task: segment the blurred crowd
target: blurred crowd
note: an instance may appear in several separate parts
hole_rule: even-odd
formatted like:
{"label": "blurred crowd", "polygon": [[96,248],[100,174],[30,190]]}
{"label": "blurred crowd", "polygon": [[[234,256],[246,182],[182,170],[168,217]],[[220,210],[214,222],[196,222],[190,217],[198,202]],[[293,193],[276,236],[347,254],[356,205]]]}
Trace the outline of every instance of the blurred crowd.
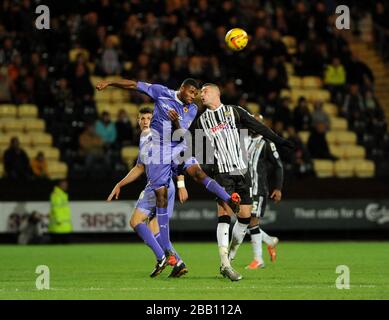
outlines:
{"label": "blurred crowd", "polygon": [[[313,113],[308,110],[306,98],[301,97],[293,111],[289,108],[291,101],[279,94],[289,85],[285,63],[292,63],[297,77],[310,75],[322,77],[342,115],[348,119],[350,127],[363,133],[369,132],[378,136],[387,129],[382,110],[374,96],[374,78],[369,67],[351,52],[341,32],[334,25],[336,1],[283,1],[281,6],[276,1],[230,0],[215,2],[204,0],[134,0],[48,1],[51,17],[51,30],[37,30],[34,26],[36,0],[3,0],[0,5],[0,102],[33,103],[38,105],[40,114],[46,121],[49,132],[53,134],[55,145],[61,149],[63,159],[73,168],[78,168],[77,175],[85,173],[84,168],[92,168],[91,177],[96,172],[109,174],[126,168],[119,165],[121,146],[137,144],[138,129],[132,126],[125,111],[121,110],[113,122],[109,113],[97,114],[91,75],[104,76],[117,76],[162,84],[175,89],[188,75],[204,82],[215,82],[223,88],[223,103],[238,104],[244,107],[250,102],[257,102],[261,107],[260,111],[272,128],[280,134],[286,134],[300,146],[292,157],[285,156],[290,168],[300,174],[312,172],[311,157],[334,158],[327,150],[320,149],[314,139],[306,146],[300,141],[297,133],[302,130],[310,130],[319,135],[329,129],[328,116],[322,111],[322,101],[316,101]],[[244,28],[251,36],[248,47],[239,54],[226,49],[224,38],[227,31],[236,26]],[[351,12],[356,21],[365,10],[375,10],[380,17],[379,24],[387,24],[387,9],[367,3],[357,5],[352,1],[342,1],[358,9]],[[287,35],[296,37],[296,54],[289,54],[282,37]],[[131,92],[131,101],[136,103],[149,102],[149,97]]]}

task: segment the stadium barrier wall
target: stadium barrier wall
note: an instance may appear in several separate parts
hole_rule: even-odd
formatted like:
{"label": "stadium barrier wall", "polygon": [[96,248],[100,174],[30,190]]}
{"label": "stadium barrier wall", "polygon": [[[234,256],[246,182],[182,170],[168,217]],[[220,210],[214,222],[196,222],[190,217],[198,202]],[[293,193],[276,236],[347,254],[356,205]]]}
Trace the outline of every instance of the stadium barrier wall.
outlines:
{"label": "stadium barrier wall", "polygon": [[[305,230],[313,231],[350,230],[389,230],[389,200],[366,200],[286,200],[278,204],[269,203],[265,216],[262,220],[262,225],[266,226],[266,230],[292,231]],[[70,201],[72,216],[73,232],[78,233],[121,233],[134,231],[129,227],[128,221],[137,201],[117,201],[109,203],[104,201]],[[171,231],[214,231],[217,223],[215,201],[191,201],[184,204],[177,203],[171,222]],[[47,230],[49,207],[49,201],[32,201],[30,202],[0,202],[0,233],[17,233],[22,215],[36,211],[42,214],[43,220],[41,227],[43,231]]]}

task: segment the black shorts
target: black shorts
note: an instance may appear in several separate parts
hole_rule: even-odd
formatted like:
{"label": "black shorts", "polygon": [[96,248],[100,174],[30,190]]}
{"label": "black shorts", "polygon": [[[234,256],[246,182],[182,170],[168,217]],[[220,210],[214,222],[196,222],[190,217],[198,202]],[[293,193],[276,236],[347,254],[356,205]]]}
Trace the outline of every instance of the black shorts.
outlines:
{"label": "black shorts", "polygon": [[246,205],[252,205],[251,188],[251,178],[248,170],[245,175],[231,175],[227,173],[220,173],[216,174],[215,179],[221,186],[225,188],[226,191],[229,195],[236,191],[240,195],[241,199],[241,203],[239,204]]}
{"label": "black shorts", "polygon": [[264,216],[266,208],[267,202],[267,196],[263,195],[254,195],[253,198],[253,206],[251,216],[254,217],[261,218]]}

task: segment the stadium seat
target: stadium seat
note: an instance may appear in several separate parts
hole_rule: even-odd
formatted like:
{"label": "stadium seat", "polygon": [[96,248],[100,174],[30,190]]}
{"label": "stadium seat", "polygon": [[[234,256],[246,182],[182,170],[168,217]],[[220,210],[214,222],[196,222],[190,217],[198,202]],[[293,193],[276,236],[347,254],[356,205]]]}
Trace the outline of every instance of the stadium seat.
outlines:
{"label": "stadium seat", "polygon": [[334,170],[333,161],[329,160],[315,159],[313,161],[315,171],[317,176],[321,178],[330,177],[332,177],[334,174]]}
{"label": "stadium seat", "polygon": [[18,120],[19,119],[8,119],[5,123],[4,121],[2,126],[4,131],[11,134],[15,134],[22,133],[24,129],[24,124],[23,122]]}
{"label": "stadium seat", "polygon": [[50,160],[59,161],[60,157],[60,153],[59,149],[58,149],[54,147],[42,147],[37,149],[39,150],[37,151],[42,151],[44,154],[46,159],[50,161]]}
{"label": "stadium seat", "polygon": [[348,124],[346,119],[338,117],[330,117],[330,126],[331,130],[340,131],[344,131],[348,129]]}
{"label": "stadium seat", "polygon": [[323,111],[329,115],[331,117],[336,117],[338,113],[338,109],[336,105],[331,103],[327,103],[329,102],[323,104]]}
{"label": "stadium seat", "polygon": [[309,138],[310,132],[308,131],[300,131],[298,134],[300,138],[304,144],[307,144]]}
{"label": "stadium seat", "polygon": [[348,146],[344,146],[344,150],[345,156],[347,159],[364,159],[366,155],[366,152],[364,147],[356,145],[346,145]]}
{"label": "stadium seat", "polygon": [[318,89],[322,87],[322,81],[319,77],[309,76],[305,76],[307,77],[303,77],[301,83],[302,87],[308,89]]}
{"label": "stadium seat", "polygon": [[133,146],[130,146],[122,148],[121,153],[122,158],[124,162],[125,162],[131,166],[134,160],[138,157],[138,153],[139,151],[138,147]]}
{"label": "stadium seat", "polygon": [[331,144],[330,146],[329,144],[330,152],[333,156],[340,158],[338,159],[341,159],[345,158],[345,148],[343,146],[339,146],[335,144]]}
{"label": "stadium seat", "polygon": [[293,89],[292,88],[290,97],[292,101],[292,103],[296,103],[300,97],[304,97],[308,99],[306,100],[309,100],[309,91],[311,90],[297,89]]}
{"label": "stadium seat", "polygon": [[24,125],[24,129],[28,132],[34,131],[43,132],[44,132],[45,128],[45,121],[41,119],[29,119]]}
{"label": "stadium seat", "polygon": [[284,65],[288,75],[290,75],[294,74],[294,67],[292,63],[285,63]]}
{"label": "stadium seat", "polygon": [[37,118],[38,116],[38,110],[36,106],[37,105],[29,104],[23,104],[18,107],[18,114],[19,118]]}
{"label": "stadium seat", "polygon": [[251,103],[247,103],[247,109],[250,113],[254,115],[254,114],[258,114],[260,112],[260,108],[259,104],[250,102]]}
{"label": "stadium seat", "polygon": [[35,147],[40,146],[51,146],[52,144],[52,137],[50,134],[38,132],[39,133],[33,133],[35,134],[31,135],[32,141],[32,143]]}
{"label": "stadium seat", "polygon": [[302,84],[302,79],[301,77],[293,76],[289,76],[288,79],[288,84],[292,89],[296,88],[297,89],[301,88]]}
{"label": "stadium seat", "polygon": [[282,98],[287,97],[291,97],[291,91],[288,89],[282,89],[280,93],[280,97]]}
{"label": "stadium seat", "polygon": [[341,178],[352,177],[354,174],[354,166],[353,166],[352,162],[345,160],[338,160],[337,162],[336,160],[334,166],[335,176]]}
{"label": "stadium seat", "polygon": [[331,97],[331,95],[329,91],[324,89],[312,89],[307,91],[307,99],[312,102],[315,101],[320,100],[324,102],[326,102],[330,101]]}
{"label": "stadium seat", "polygon": [[120,103],[124,102],[123,90],[119,89],[114,89],[112,90],[111,91],[111,96],[110,101],[114,103]]}
{"label": "stadium seat", "polygon": [[66,163],[55,161],[49,161],[48,164],[48,174],[51,179],[60,179],[65,178],[67,177],[68,169]]}
{"label": "stadium seat", "polygon": [[355,176],[356,175],[358,177],[365,178],[370,177],[374,177],[375,173],[375,165],[373,161],[365,160],[361,160],[354,163]]}
{"label": "stadium seat", "polygon": [[3,165],[0,165],[0,178],[4,176],[4,169]]}
{"label": "stadium seat", "polygon": [[152,109],[153,110],[154,108],[154,104],[152,103],[143,103],[139,105],[139,108],[142,108],[147,107]]}
{"label": "stadium seat", "polygon": [[339,131],[336,137],[337,138],[337,142],[338,144],[351,145],[355,145],[357,141],[357,137],[355,133],[350,131]]}
{"label": "stadium seat", "polygon": [[18,138],[22,148],[27,147],[29,147],[31,144],[32,135],[26,134],[25,133],[17,135]]}
{"label": "stadium seat", "polygon": [[328,131],[326,134],[326,139],[328,144],[331,145],[337,144],[337,136],[338,132],[336,131]]}
{"label": "stadium seat", "polygon": [[95,87],[97,83],[103,80],[103,78],[98,76],[92,76],[91,75],[90,80],[92,84],[94,88]]}
{"label": "stadium seat", "polygon": [[8,104],[1,104],[0,107],[0,118],[16,118],[17,114],[17,109],[16,105]]}
{"label": "stadium seat", "polygon": [[282,38],[282,42],[284,43],[287,48],[288,52],[288,54],[293,55],[296,53],[296,47],[297,43],[295,38],[291,36],[283,36]]}

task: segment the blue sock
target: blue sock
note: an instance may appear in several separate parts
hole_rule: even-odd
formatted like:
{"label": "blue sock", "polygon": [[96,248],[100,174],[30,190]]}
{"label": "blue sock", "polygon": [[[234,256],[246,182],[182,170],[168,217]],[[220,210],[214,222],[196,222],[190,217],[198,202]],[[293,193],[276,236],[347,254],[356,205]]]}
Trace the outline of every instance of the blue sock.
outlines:
{"label": "blue sock", "polygon": [[164,255],[164,251],[163,250],[155,238],[152,232],[147,227],[145,223],[140,223],[134,228],[137,233],[152,250],[156,256],[157,260],[161,260],[162,259]]}
{"label": "blue sock", "polygon": [[206,177],[202,182],[204,186],[205,186],[207,190],[213,193],[219,198],[226,202],[231,198],[229,194],[227,193],[223,187],[214,180],[209,177]]}
{"label": "blue sock", "polygon": [[157,207],[156,210],[156,214],[160,232],[160,242],[162,245],[162,249],[172,251],[172,246],[170,241],[169,226],[169,217],[167,212],[167,208],[161,208]]}
{"label": "blue sock", "polygon": [[[162,244],[161,240],[160,233],[156,233],[158,234],[155,234],[155,238],[160,245],[162,249]],[[172,245],[172,248],[178,261],[182,260],[181,259],[178,253],[174,248]]]}

